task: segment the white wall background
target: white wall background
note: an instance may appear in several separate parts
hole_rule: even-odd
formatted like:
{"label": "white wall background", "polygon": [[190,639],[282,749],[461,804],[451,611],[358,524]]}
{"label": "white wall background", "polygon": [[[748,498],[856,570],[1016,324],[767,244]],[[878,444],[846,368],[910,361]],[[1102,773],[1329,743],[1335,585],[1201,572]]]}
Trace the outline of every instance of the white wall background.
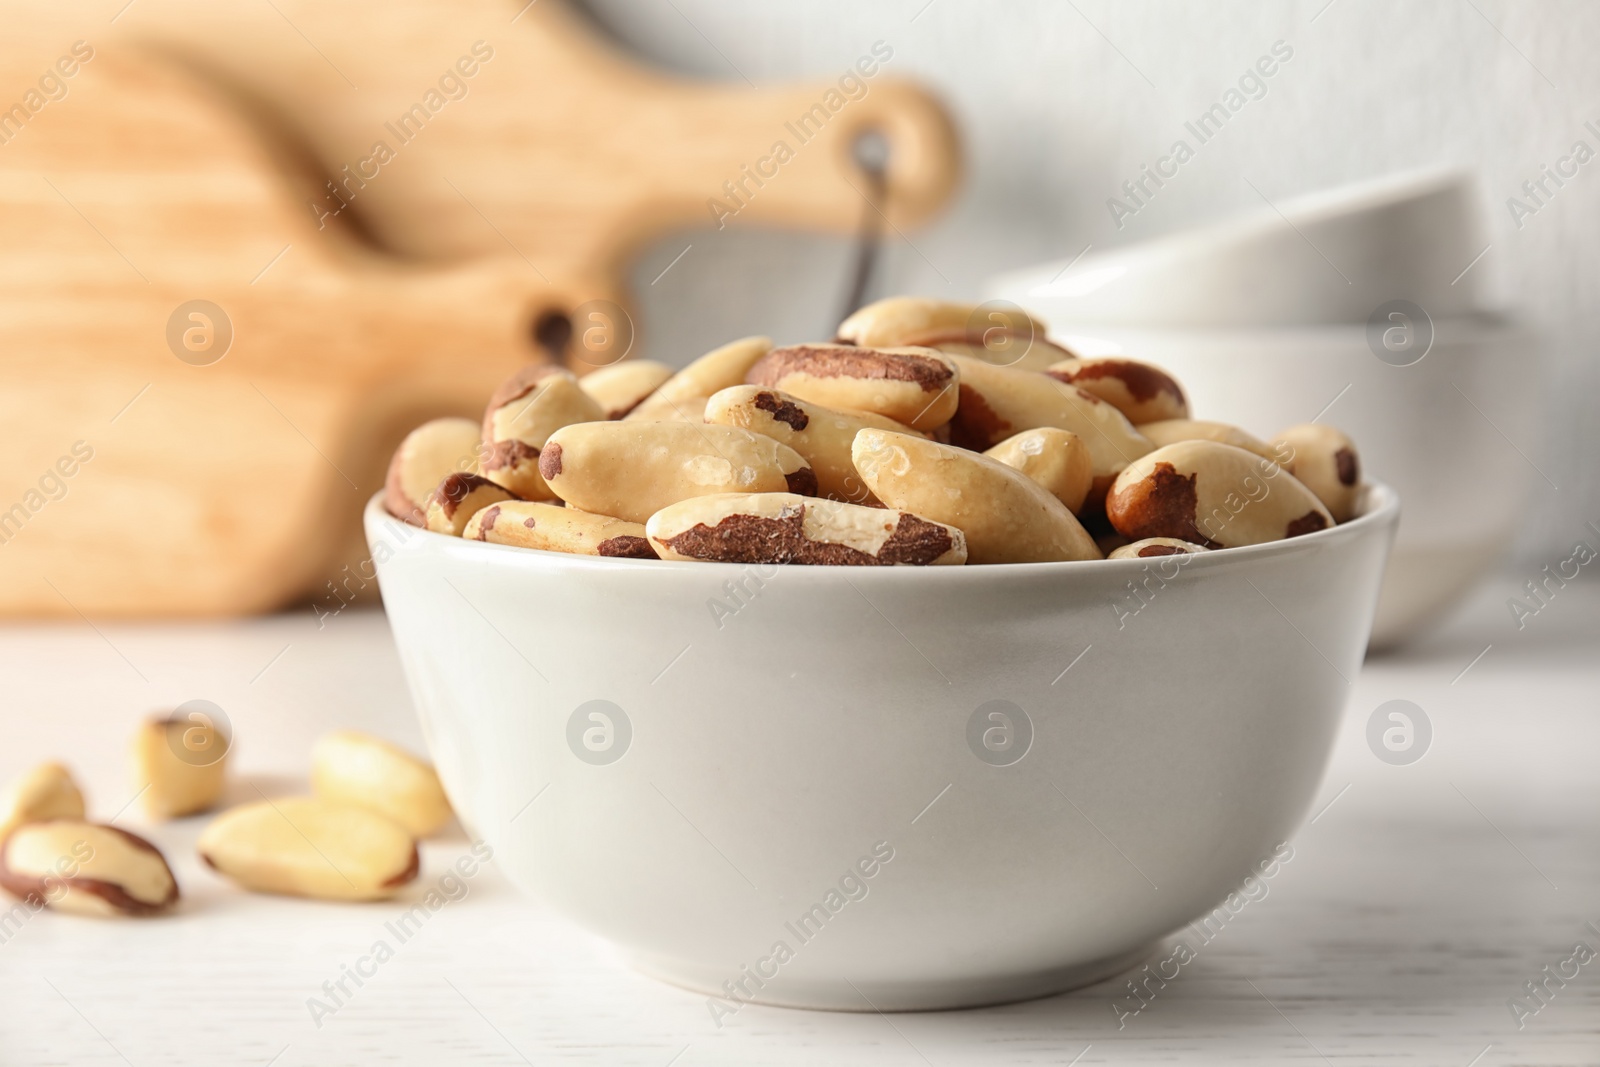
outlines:
{"label": "white wall background", "polygon": [[[1600,277],[1600,158],[1590,163],[1518,230],[1504,202],[1581,139],[1600,150],[1585,121],[1600,123],[1600,3],[1578,0],[1297,0],[1180,3],[1175,0],[1016,0],[1004,5],[976,0],[765,0],[586,0],[592,18],[629,50],[668,69],[706,78],[768,82],[836,75],[881,38],[896,50],[885,72],[917,78],[943,97],[963,131],[968,167],[966,183],[948,214],[907,242],[891,239],[874,290],[969,298],[1000,270],[1074,255],[1089,242],[1100,250],[1261,206],[1245,177],[1271,199],[1440,163],[1468,166],[1480,175],[1492,247],[1477,267],[1547,338],[1544,433],[1519,445],[1561,489],[1528,470],[1533,502],[1519,554],[1536,568],[1600,524],[1600,375],[1595,352],[1600,310],[1591,295]],[[761,331],[790,342],[828,335],[848,283],[851,244],[834,238],[728,229],[671,237],[647,252],[634,274],[652,356],[679,363],[733,336]],[[1267,96],[1250,104],[1119,232],[1104,203],[1280,38],[1294,47],[1294,58],[1270,80]],[[654,286],[653,279],[691,242],[693,249]]]}

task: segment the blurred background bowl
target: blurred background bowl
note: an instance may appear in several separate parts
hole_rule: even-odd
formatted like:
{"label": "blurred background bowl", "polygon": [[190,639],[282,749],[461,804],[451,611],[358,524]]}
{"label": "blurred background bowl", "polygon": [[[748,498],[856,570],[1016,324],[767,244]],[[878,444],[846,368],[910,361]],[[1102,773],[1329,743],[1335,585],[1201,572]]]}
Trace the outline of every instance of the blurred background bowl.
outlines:
{"label": "blurred background bowl", "polygon": [[1183,383],[1197,417],[1234,423],[1265,439],[1293,424],[1317,420],[1341,427],[1358,442],[1366,475],[1394,486],[1405,506],[1371,637],[1374,648],[1391,647],[1423,632],[1465,596],[1503,558],[1522,522],[1531,483],[1540,477],[1512,442],[1529,439],[1537,401],[1537,338],[1514,323],[1486,316],[1435,321],[1431,350],[1414,365],[1392,366],[1373,355],[1365,327],[1343,326],[1247,330],[1096,328],[1094,333],[1061,335],[1068,345],[1086,354],[1124,353],[1166,366]]}
{"label": "blurred background bowl", "polygon": [[1017,271],[992,280],[988,295],[1018,304],[1049,322],[1053,335],[1084,356],[1119,354],[1154,361],[1174,373],[1187,391],[1193,417],[1236,424],[1264,439],[1297,422],[1326,421],[1355,438],[1367,473],[1394,486],[1406,505],[1373,633],[1374,647],[1391,647],[1425,632],[1500,562],[1523,526],[1530,486],[1543,476],[1515,443],[1531,437],[1540,387],[1540,347],[1533,333],[1491,310],[1470,264],[1484,252],[1476,189],[1463,172],[1435,170],[1325,191],[1219,223],[1068,262]]}
{"label": "blurred background bowl", "polygon": [[[934,568],[759,567],[605,560],[462,541],[404,526],[371,501],[365,522],[402,665],[445,787],[469,831],[491,843],[499,867],[525,891],[613,943],[646,973],[721,998],[735,981],[762,1003],[855,1010],[952,1008],[1033,997],[1093,982],[1130,965],[1161,936],[1214,907],[1295,830],[1319,784],[1351,679],[1360,666],[1399,506],[1391,489],[1370,487],[1362,517],[1330,530],[1252,548],[1151,560]],[[844,881],[866,856],[873,875]],[[772,963],[779,941],[793,957]]]}
{"label": "blurred background bowl", "polygon": [[1378,305],[1400,298],[1423,306],[1435,319],[1481,311],[1480,273],[1460,270],[1484,250],[1483,224],[1471,176],[1459,171],[1434,169],[1319,191],[1201,226],[1089,256],[1067,272],[1059,264],[1005,275],[996,283],[997,295],[1008,296],[1061,322],[1079,321],[1151,327],[1264,327],[1365,321]]}

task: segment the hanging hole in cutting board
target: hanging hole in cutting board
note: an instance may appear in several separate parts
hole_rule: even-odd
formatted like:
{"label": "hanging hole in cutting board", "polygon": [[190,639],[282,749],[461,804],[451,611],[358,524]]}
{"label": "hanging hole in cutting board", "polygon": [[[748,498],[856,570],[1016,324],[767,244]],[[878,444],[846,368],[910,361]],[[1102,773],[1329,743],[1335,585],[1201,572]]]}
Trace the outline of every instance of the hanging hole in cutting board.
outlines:
{"label": "hanging hole in cutting board", "polygon": [[551,362],[564,363],[566,351],[572,335],[572,321],[564,309],[541,309],[532,320],[530,335],[535,347],[542,352]]}
{"label": "hanging hole in cutting board", "polygon": [[552,361],[566,365],[578,372],[610,365],[626,358],[633,348],[636,332],[631,315],[617,303],[602,298],[581,303],[569,311],[561,308],[542,309],[533,317],[530,332],[534,345]]}

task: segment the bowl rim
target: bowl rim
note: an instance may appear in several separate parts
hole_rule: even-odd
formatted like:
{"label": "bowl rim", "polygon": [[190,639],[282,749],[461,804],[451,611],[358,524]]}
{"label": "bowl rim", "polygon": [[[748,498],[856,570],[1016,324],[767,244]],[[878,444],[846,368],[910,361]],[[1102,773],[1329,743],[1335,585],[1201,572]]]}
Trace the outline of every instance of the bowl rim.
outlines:
{"label": "bowl rim", "polygon": [[[1043,307],[1036,313],[1049,319],[1049,336],[1070,348],[1074,339],[1123,338],[1235,344],[1333,343],[1366,347],[1367,323],[1337,323],[1192,325],[1097,319],[1067,315],[1049,315]],[[1435,345],[1479,345],[1518,336],[1537,337],[1538,332],[1533,323],[1515,310],[1485,309],[1466,314],[1429,316],[1435,332]]]}
{"label": "bowl rim", "polygon": [[[474,541],[413,526],[387,513],[381,490],[370,498],[364,510],[369,549],[374,551],[373,523],[385,524],[391,531],[425,535],[425,545],[482,561],[524,559],[528,566],[576,571],[706,574],[705,568],[719,568],[714,573],[738,572],[753,567],[777,567],[781,570],[873,581],[912,581],[911,575],[938,572],[937,582],[980,581],[985,574],[992,578],[1043,578],[1095,574],[1107,576],[1138,573],[1151,565],[1151,559],[1136,558],[946,566],[897,566],[797,565],[598,557]],[[1400,509],[1399,495],[1385,483],[1369,480],[1363,483],[1361,513],[1352,520],[1312,533],[1260,544],[1185,555],[1184,570],[1196,567],[1201,571],[1270,559],[1344,541],[1378,535],[1397,526]]]}

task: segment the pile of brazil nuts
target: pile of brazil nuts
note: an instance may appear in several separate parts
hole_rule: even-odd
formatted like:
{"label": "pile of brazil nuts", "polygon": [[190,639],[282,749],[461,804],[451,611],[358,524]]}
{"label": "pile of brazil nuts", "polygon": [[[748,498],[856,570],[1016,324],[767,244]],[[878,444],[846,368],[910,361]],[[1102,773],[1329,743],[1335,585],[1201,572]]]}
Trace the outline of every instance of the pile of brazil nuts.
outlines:
{"label": "pile of brazil nuts", "polygon": [[[246,890],[333,900],[373,900],[391,896],[416,878],[420,867],[417,840],[437,833],[453,815],[433,767],[385,741],[350,730],[322,736],[311,751],[311,795],[261,799],[226,810],[206,825],[198,840],[199,857],[211,868]],[[150,916],[169,911],[180,899],[178,883],[162,852],[148,840],[114,825],[87,820],[84,794],[65,766],[48,762],[35,767],[0,792],[0,887],[30,907],[104,917]],[[149,719],[137,730],[132,747],[135,786],[147,817],[160,822],[211,810],[223,799],[228,741],[212,723],[168,716]]]}
{"label": "pile of brazil nuts", "polygon": [[444,417],[419,426],[400,444],[389,466],[383,502],[391,515],[429,530],[502,545],[599,556],[712,562],[873,565],[981,564],[1133,558],[1204,552],[1263,543],[1317,531],[1353,517],[1361,482],[1357,448],[1341,431],[1316,423],[1289,427],[1267,442],[1231,424],[1193,420],[1182,385],[1160,367],[1124,356],[1083,358],[1046,336],[1044,326],[1023,312],[898,296],[863,307],[840,325],[833,341],[776,347],[765,337],[738,339],[677,370],[649,361],[622,362],[580,377],[552,364],[526,366],[494,392],[481,421]]}

